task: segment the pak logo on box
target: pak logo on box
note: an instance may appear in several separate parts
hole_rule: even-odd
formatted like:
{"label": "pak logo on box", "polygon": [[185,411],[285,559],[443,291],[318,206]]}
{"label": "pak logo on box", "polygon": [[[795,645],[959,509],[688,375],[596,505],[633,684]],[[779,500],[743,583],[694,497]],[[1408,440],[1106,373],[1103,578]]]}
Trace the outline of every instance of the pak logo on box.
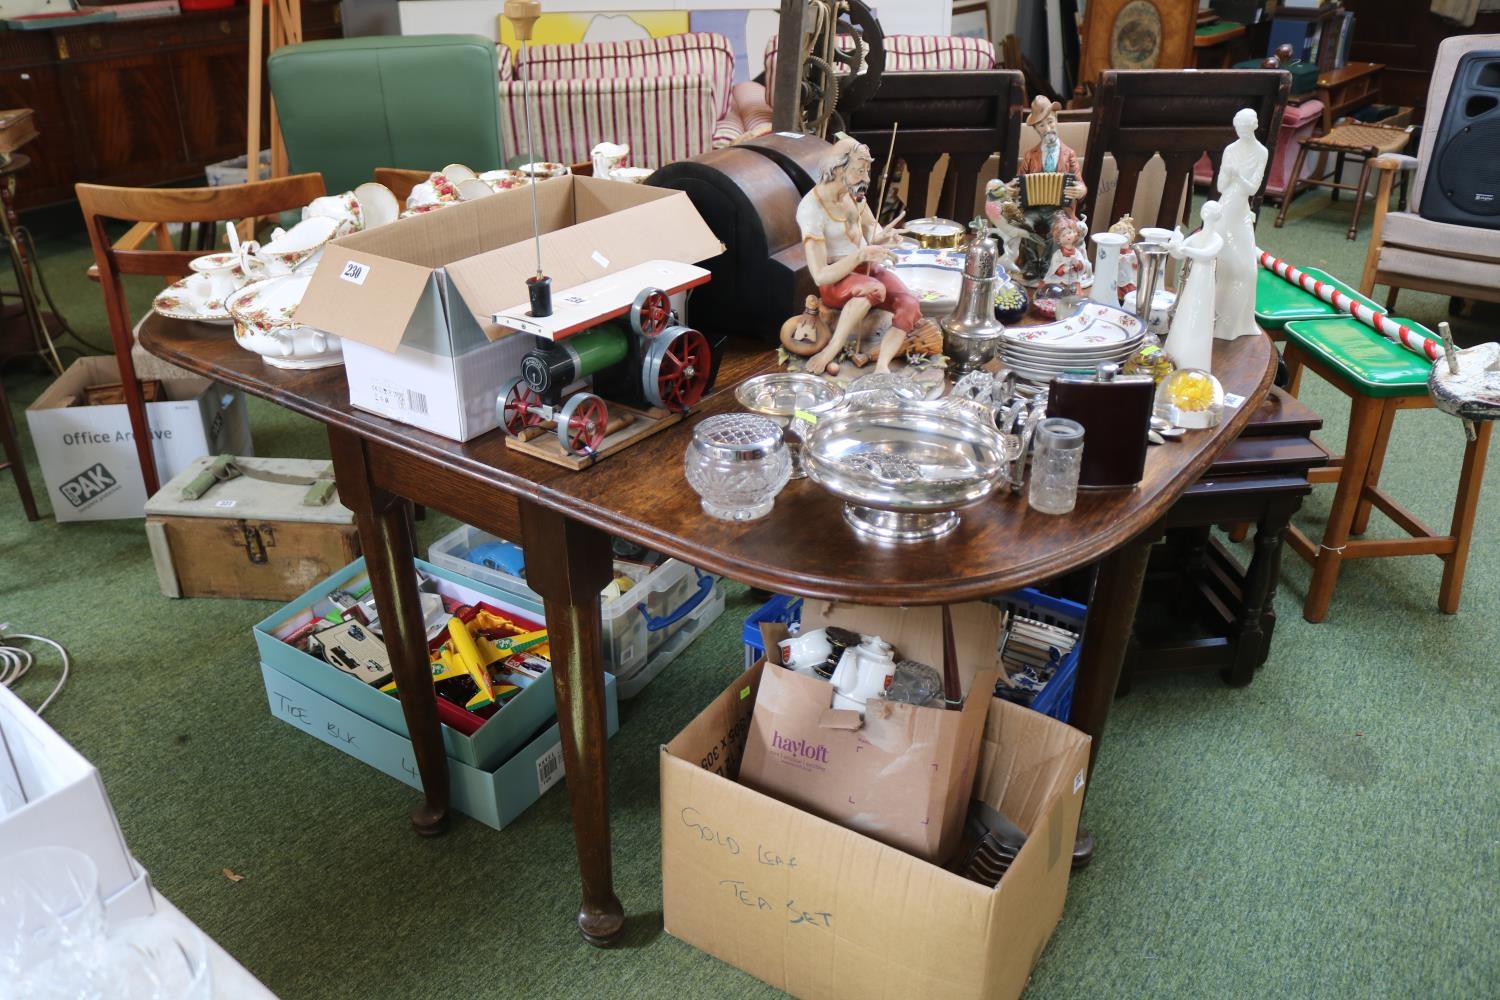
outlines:
{"label": "pak logo on box", "polygon": [[76,476],[60,484],[59,491],[68,502],[76,509],[80,509],[118,490],[119,482],[102,463],[96,463]]}

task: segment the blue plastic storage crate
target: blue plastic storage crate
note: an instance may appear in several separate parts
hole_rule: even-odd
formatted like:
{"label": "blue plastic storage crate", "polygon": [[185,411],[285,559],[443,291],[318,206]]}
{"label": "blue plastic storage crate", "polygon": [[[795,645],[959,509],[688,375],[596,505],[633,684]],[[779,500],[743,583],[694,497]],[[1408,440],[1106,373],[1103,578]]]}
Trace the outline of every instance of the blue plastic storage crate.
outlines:
{"label": "blue plastic storage crate", "polygon": [[[1086,607],[1079,603],[1045,594],[1033,588],[1023,588],[992,600],[998,605],[1033,619],[1081,633],[1086,615]],[[1062,659],[1053,676],[1032,701],[1030,708],[1064,722],[1068,721],[1076,681],[1081,640]],[[801,598],[776,595],[746,618],[743,629],[746,668],[753,666],[765,653],[760,632],[760,624],[771,622],[793,623],[799,621],[803,602]]]}
{"label": "blue plastic storage crate", "polygon": [[1034,697],[1029,707],[1052,718],[1067,722],[1071,711],[1071,704],[1076,683],[1078,663],[1082,647],[1081,636],[1087,611],[1084,605],[1065,599],[1047,595],[1033,588],[1023,588],[994,599],[994,603],[1023,616],[1075,632],[1080,635],[1080,641],[1063,657],[1050,680]]}
{"label": "blue plastic storage crate", "polygon": [[745,645],[745,665],[747,669],[754,665],[765,653],[760,630],[761,624],[775,622],[789,624],[800,621],[803,598],[774,595],[766,603],[747,617],[743,627],[742,637]]}

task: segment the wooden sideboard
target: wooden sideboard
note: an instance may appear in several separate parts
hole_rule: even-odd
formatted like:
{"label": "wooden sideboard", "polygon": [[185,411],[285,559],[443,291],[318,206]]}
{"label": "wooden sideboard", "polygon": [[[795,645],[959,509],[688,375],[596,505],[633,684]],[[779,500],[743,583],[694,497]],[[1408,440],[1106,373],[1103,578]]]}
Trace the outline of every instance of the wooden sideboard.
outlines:
{"label": "wooden sideboard", "polygon": [[[135,186],[183,181],[202,176],[205,165],[244,154],[248,97],[248,7],[241,5],[221,10],[184,13],[173,17],[123,20],[41,30],[0,32],[0,107],[33,107],[40,136],[25,148],[32,161],[18,187],[17,208],[26,209],[73,200],[73,184],[84,181]],[[303,33],[308,40],[341,36],[339,4],[325,0],[304,0]]]}

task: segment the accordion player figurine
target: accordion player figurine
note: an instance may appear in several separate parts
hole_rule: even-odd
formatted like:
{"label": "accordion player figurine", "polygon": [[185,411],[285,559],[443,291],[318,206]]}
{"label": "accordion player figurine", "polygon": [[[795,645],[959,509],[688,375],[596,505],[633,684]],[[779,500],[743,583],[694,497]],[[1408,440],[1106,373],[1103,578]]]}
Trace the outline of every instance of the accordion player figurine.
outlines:
{"label": "accordion player figurine", "polygon": [[1059,104],[1043,96],[1036,96],[1026,123],[1036,131],[1040,142],[1021,156],[1017,176],[1006,184],[1011,197],[1022,207],[1025,226],[1036,238],[1021,241],[1017,266],[1025,283],[1034,287],[1045,279],[1057,247],[1052,239],[1054,216],[1060,213],[1076,218],[1076,204],[1087,195],[1087,188],[1078,180],[1082,172],[1077,154],[1061,142],[1058,132]]}

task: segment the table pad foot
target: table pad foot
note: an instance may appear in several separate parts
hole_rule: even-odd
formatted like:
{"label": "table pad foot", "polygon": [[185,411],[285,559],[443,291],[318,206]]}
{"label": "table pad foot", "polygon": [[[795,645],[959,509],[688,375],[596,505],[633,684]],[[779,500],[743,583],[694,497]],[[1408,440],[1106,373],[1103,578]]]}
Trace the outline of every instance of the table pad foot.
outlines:
{"label": "table pad foot", "polygon": [[439,810],[425,803],[412,810],[410,817],[412,829],[419,835],[425,837],[431,837],[440,835],[446,832],[448,825],[448,815],[446,810]]}
{"label": "table pad foot", "polygon": [[1095,849],[1095,840],[1089,832],[1081,828],[1077,832],[1072,856],[1071,871],[1078,871],[1087,867],[1092,860]]}
{"label": "table pad foot", "polygon": [[624,919],[623,908],[617,899],[612,896],[603,910],[581,909],[577,917],[577,921],[581,934],[586,942],[597,947],[610,947],[619,941],[624,928]]}

